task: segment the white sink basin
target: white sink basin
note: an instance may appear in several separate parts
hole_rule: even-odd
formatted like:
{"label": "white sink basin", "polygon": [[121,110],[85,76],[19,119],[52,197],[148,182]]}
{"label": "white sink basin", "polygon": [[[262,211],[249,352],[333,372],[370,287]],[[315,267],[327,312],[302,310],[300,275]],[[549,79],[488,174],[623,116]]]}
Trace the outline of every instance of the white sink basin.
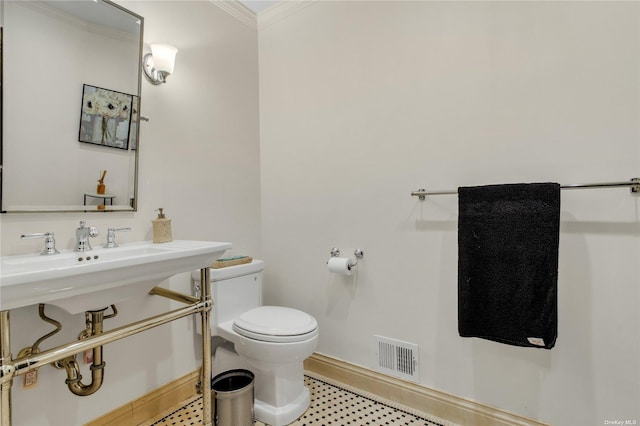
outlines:
{"label": "white sink basin", "polygon": [[175,241],[167,243],[157,244],[150,242],[131,243],[108,249],[100,248],[82,253],[65,250],[59,254],[44,256],[35,254],[0,257],[0,310],[7,310],[42,303],[58,306],[73,314],[103,308],[146,293],[160,282],[176,274],[191,271],[209,266],[227,250],[232,247],[230,243],[197,241]]}

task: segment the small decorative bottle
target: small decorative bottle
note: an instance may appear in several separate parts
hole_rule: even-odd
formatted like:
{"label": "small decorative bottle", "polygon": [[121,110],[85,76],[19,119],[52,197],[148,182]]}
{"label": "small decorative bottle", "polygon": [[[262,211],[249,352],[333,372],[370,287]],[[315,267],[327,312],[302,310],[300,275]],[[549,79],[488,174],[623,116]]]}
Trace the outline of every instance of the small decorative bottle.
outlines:
{"label": "small decorative bottle", "polygon": [[163,208],[160,208],[155,211],[159,211],[158,216],[155,220],[152,221],[153,227],[153,243],[161,243],[173,241],[172,240],[171,219],[167,219],[163,212]]}
{"label": "small decorative bottle", "polygon": [[98,181],[97,188],[96,192],[98,193],[96,194],[105,194],[106,186],[104,183],[105,175],[106,177],[107,170],[104,170],[99,180]]}

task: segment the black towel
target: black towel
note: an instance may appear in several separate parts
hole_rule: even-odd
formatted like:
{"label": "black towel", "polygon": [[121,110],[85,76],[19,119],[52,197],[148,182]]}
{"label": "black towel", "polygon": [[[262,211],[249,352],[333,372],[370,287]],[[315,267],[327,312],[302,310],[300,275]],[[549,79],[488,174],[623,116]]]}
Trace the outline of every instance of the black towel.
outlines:
{"label": "black towel", "polygon": [[477,187],[462,187],[458,189],[459,199],[458,246],[459,253],[458,272],[458,306],[459,334],[463,337],[478,337],[507,344],[550,349],[554,346],[557,335],[557,289],[560,201],[560,185],[556,183],[492,185]]}

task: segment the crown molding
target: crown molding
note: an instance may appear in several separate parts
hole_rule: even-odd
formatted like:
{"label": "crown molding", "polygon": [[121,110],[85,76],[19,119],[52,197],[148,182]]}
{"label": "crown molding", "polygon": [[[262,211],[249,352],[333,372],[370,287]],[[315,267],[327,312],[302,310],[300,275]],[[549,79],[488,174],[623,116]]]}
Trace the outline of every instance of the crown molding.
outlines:
{"label": "crown molding", "polygon": [[259,31],[291,15],[296,13],[319,0],[288,0],[286,1],[281,1],[259,13],[257,17],[257,27]]}
{"label": "crown molding", "polygon": [[242,4],[236,0],[208,0],[213,4],[221,9],[244,24],[253,29],[258,29],[256,14]]}
{"label": "crown molding", "polygon": [[291,0],[281,1],[264,10],[257,15],[237,0],[208,0],[218,7],[250,28],[259,30],[267,27],[301,10],[314,3],[319,0]]}

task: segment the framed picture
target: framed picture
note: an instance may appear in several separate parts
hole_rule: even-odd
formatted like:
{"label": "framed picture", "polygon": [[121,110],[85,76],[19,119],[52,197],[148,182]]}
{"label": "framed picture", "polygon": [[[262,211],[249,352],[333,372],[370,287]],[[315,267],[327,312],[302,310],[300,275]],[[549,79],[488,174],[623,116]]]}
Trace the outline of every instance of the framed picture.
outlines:
{"label": "framed picture", "polygon": [[140,120],[139,115],[139,109],[140,105],[138,96],[133,95],[132,107],[131,112],[130,126],[129,145],[131,150],[137,150],[137,137],[138,133],[137,128]]}
{"label": "framed picture", "polygon": [[130,132],[131,115],[133,95],[123,93],[84,84],[83,90],[81,116],[79,134],[79,141],[113,148],[128,149]]}

